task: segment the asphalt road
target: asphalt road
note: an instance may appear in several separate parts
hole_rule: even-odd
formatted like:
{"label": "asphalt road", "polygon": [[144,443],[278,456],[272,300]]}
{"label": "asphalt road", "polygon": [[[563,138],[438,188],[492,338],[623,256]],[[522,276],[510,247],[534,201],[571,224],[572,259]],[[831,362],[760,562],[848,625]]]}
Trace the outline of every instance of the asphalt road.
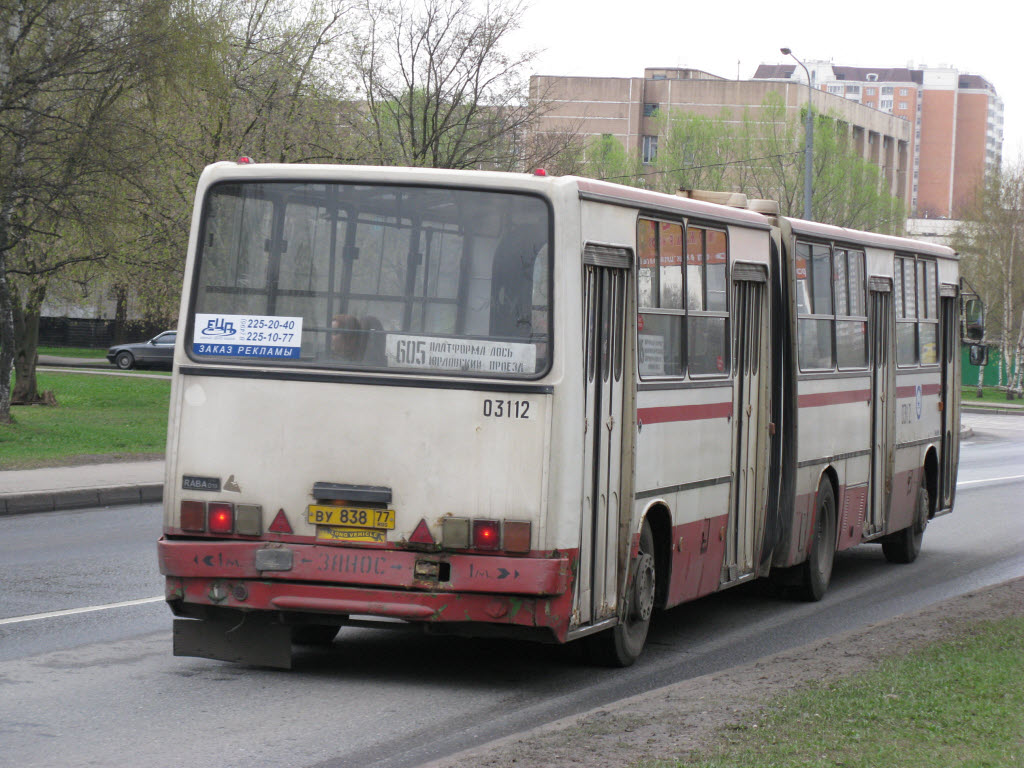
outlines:
{"label": "asphalt road", "polygon": [[971,416],[975,436],[963,444],[956,512],[929,525],[922,555],[912,566],[886,564],[878,547],[864,546],[838,556],[830,592],[820,604],[790,603],[774,597],[756,583],[657,615],[644,657],[629,670],[596,670],[583,663],[576,648],[430,637],[415,632],[345,629],[332,649],[296,652],[295,668],[289,672],[260,670],[170,655],[170,615],[160,599],[162,584],[154,562],[161,510],[153,505],[22,516],[0,519],[0,765],[165,765],[414,766],[454,751],[624,697],[751,660],[799,644],[896,615],[990,584],[1024,574],[1024,518],[1019,509],[1024,487],[1024,417]]}

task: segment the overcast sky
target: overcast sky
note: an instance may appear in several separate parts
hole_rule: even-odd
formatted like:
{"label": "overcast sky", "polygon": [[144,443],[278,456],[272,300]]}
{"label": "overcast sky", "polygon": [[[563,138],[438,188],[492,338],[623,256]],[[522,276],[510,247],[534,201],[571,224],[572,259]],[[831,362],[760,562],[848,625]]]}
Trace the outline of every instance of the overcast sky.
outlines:
{"label": "overcast sky", "polygon": [[[992,83],[1005,105],[1003,164],[1015,161],[1024,151],[1024,37],[1015,12],[1022,6],[1015,0],[978,0],[954,3],[947,0],[862,0],[852,3],[795,0],[780,4],[743,0],[533,0],[513,45],[544,49],[533,68],[534,74],[554,75],[642,77],[644,67],[682,67],[699,69],[727,78],[750,79],[759,64],[792,62],[778,51],[787,46],[802,60],[827,60],[837,65],[866,67],[951,66],[963,73],[978,74]],[[786,10],[768,11],[773,4]]]}

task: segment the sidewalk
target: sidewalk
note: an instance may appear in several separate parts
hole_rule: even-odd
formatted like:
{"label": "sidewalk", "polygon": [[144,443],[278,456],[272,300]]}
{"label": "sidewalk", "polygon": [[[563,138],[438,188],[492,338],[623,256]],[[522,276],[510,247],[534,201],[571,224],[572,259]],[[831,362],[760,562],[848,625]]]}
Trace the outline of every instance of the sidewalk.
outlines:
{"label": "sidewalk", "polygon": [[0,515],[10,515],[122,504],[132,504],[158,502],[162,499],[164,479],[164,460],[136,462],[117,462],[67,467],[57,467],[27,470],[0,471]]}
{"label": "sidewalk", "polygon": [[982,401],[973,402],[968,398],[961,399],[961,413],[976,414],[1019,415],[1024,414],[1024,401],[1016,400],[996,403],[989,401],[988,402]]}
{"label": "sidewalk", "polygon": [[86,358],[40,355],[38,358],[38,365],[48,367],[59,367],[92,368],[113,371],[117,370],[113,365],[104,358]]}

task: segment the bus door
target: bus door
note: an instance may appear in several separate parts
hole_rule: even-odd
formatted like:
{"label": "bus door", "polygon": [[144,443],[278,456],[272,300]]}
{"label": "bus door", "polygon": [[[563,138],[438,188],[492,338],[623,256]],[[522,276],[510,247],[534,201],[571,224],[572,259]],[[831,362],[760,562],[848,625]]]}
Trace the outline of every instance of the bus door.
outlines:
{"label": "bus door", "polygon": [[764,318],[764,300],[767,281],[766,271],[751,265],[736,265],[733,276],[735,283],[734,321],[735,327],[735,351],[734,358],[736,385],[734,417],[735,453],[733,461],[733,502],[731,506],[723,577],[726,582],[732,582],[754,573],[757,568],[761,534],[764,529],[767,431],[765,421],[768,411],[767,385],[770,378],[762,369],[762,360],[767,364],[769,360],[762,347]]}
{"label": "bus door", "polygon": [[933,500],[937,512],[948,511],[952,508],[955,492],[959,450],[960,402],[958,387],[960,379],[959,366],[959,335],[958,298],[943,295],[940,301],[940,361],[941,371],[940,418],[942,433],[942,450],[938,491],[938,499]]}
{"label": "bus door", "polygon": [[580,560],[577,607],[581,624],[592,623],[615,615],[617,603],[618,573],[619,521],[622,502],[621,497],[624,379],[624,338],[627,278],[629,273],[630,257],[628,250],[587,245],[584,254],[584,378],[585,388],[584,419],[585,429],[583,507],[581,517]]}
{"label": "bus door", "polygon": [[887,279],[871,278],[869,282],[869,327],[871,350],[871,422],[872,450],[870,474],[870,500],[864,534],[865,538],[884,533],[890,503],[893,478],[894,456],[895,389],[893,357],[893,324],[891,283]]}

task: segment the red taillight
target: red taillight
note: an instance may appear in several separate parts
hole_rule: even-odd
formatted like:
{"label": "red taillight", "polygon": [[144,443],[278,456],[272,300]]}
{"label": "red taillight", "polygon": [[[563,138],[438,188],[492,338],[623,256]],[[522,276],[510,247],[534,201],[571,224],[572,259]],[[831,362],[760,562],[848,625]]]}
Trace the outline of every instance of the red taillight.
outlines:
{"label": "red taillight", "polygon": [[180,526],[182,530],[201,532],[205,530],[205,503],[198,501],[181,501]]}
{"label": "red taillight", "polygon": [[221,533],[225,534],[233,532],[234,522],[234,518],[232,505],[228,503],[218,502],[212,502],[208,504],[208,530],[212,533]]}
{"label": "red taillight", "polygon": [[472,546],[477,549],[484,550],[497,550],[500,545],[500,523],[496,520],[473,520],[473,539]]}

